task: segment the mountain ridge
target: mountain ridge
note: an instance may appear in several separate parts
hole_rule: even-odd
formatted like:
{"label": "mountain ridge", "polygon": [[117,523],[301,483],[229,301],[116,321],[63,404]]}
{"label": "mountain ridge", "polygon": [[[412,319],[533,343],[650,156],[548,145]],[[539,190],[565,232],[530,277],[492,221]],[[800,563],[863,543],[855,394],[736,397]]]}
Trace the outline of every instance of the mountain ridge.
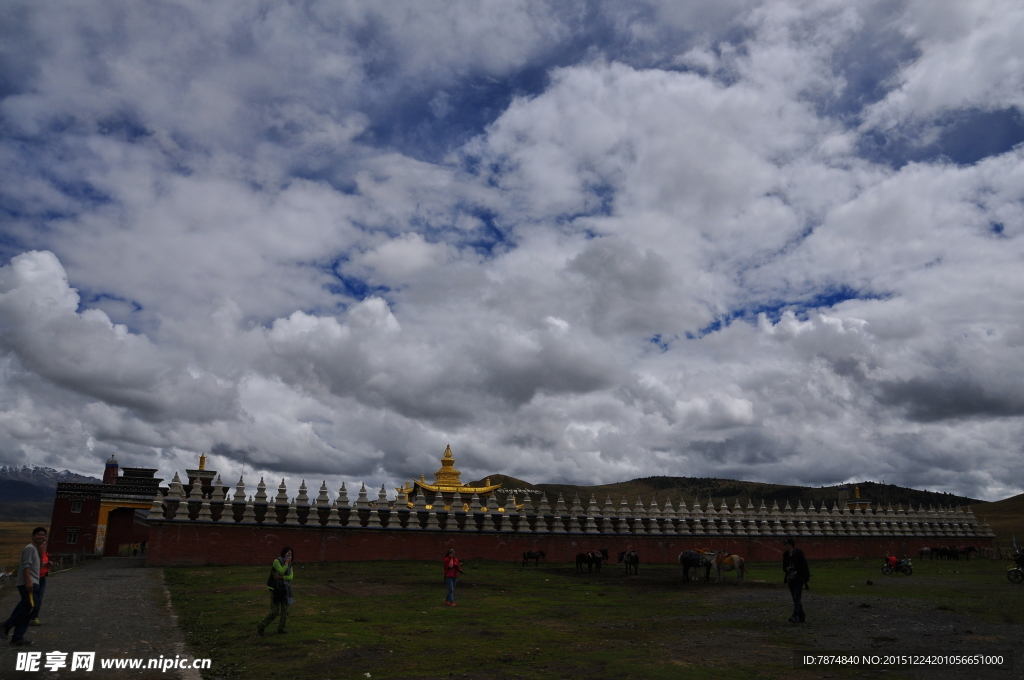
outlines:
{"label": "mountain ridge", "polygon": [[[571,502],[573,493],[591,493],[597,496],[610,495],[617,505],[624,495],[629,505],[634,505],[638,495],[646,506],[653,497],[662,505],[667,497],[676,505],[681,497],[689,506],[698,500],[704,508],[711,499],[717,506],[726,501],[731,508],[738,500],[744,508],[748,500],[758,507],[761,499],[770,506],[772,502],[813,503],[817,506],[824,502],[829,505],[854,498],[855,488],[859,488],[862,500],[885,506],[889,504],[917,505],[972,505],[985,503],[979,499],[942,492],[922,490],[868,481],[830,486],[810,487],[705,477],[679,477],[657,476],[637,478],[624,482],[598,485],[548,484],[535,484],[506,475],[496,474],[488,476],[492,484],[501,483],[500,491],[527,491],[546,494],[552,503],[561,492],[566,502]],[[606,497],[596,498],[599,504],[604,504]],[[479,480],[470,484],[481,485],[486,480]],[[581,498],[581,502],[588,502],[589,498]]]}
{"label": "mountain ridge", "polygon": [[53,468],[33,465],[14,466],[0,465],[0,480],[8,480],[24,482],[51,489],[56,489],[57,484],[61,482],[102,483],[101,479],[71,472],[67,469],[59,471]]}
{"label": "mountain ridge", "polygon": [[[953,494],[908,488],[868,481],[819,487],[808,487],[712,478],[667,477],[663,476],[637,478],[626,482],[592,486],[565,484],[535,484],[506,475],[496,474],[489,477],[491,484],[501,484],[497,494],[517,493],[517,499],[522,500],[522,493],[529,492],[533,503],[539,502],[538,493],[545,493],[552,508],[560,493],[568,506],[576,494],[580,494],[581,505],[587,507],[592,493],[601,508],[609,496],[617,508],[624,497],[631,508],[639,498],[646,508],[654,498],[661,507],[668,497],[677,509],[681,498],[690,509],[697,500],[705,509],[710,499],[718,509],[724,501],[731,510],[738,500],[745,510],[749,501],[758,509],[762,499],[769,508],[776,501],[781,508],[788,501],[794,508],[798,502],[806,507],[811,501],[819,508],[821,503],[842,505],[841,494],[846,494],[846,499],[853,499],[855,486],[860,488],[862,500],[871,502],[874,507],[901,506],[970,506],[979,522],[988,521],[998,543],[1008,547],[1015,537],[1019,545],[1024,545],[1024,494],[990,502]],[[468,483],[475,486],[484,484],[485,479]]]}
{"label": "mountain ridge", "polygon": [[8,521],[48,523],[50,519],[57,485],[61,482],[102,483],[101,479],[70,472],[66,470],[58,471],[52,468],[37,466],[10,466],[2,465],[0,471],[0,521]]}

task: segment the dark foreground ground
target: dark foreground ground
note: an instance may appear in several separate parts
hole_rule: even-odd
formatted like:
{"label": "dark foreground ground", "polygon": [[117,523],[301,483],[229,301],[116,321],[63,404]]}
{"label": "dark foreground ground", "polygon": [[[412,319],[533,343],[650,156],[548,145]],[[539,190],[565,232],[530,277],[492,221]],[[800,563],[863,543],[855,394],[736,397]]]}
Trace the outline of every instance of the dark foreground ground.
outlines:
{"label": "dark foreground ground", "polygon": [[[144,568],[142,559],[124,558],[105,558],[49,576],[40,619],[44,625],[29,628],[26,638],[33,641],[33,646],[14,648],[6,642],[0,643],[0,678],[132,678],[136,680],[148,680],[152,678],[198,680],[198,671],[185,671],[169,668],[166,672],[151,670],[103,670],[100,659],[157,659],[189,656],[165,591],[162,571]],[[71,671],[72,652],[96,652],[93,672]],[[18,652],[41,652],[39,671],[34,672],[16,671]],[[5,586],[0,593],[0,611],[5,621],[18,599],[14,586]],[[65,668],[50,672],[44,665],[50,652],[67,652]]]}
{"label": "dark foreground ground", "polygon": [[744,583],[682,583],[678,567],[641,565],[639,576],[626,576],[621,567],[607,564],[601,574],[575,574],[572,565],[554,564],[526,567],[503,563],[467,563],[458,587],[458,608],[444,607],[440,563],[406,562],[339,563],[299,565],[288,635],[256,636],[255,625],[268,609],[267,567],[223,567],[167,569],[167,579],[186,636],[197,656],[214,659],[206,678],[302,679],[385,678],[616,678],[1000,678],[1024,678],[1024,658],[1007,668],[945,665],[793,668],[793,650],[879,656],[880,661],[891,655],[1016,654],[1024,638],[1024,585],[1011,585],[1005,577],[1006,561],[916,562],[914,576],[882,576],[875,561],[838,560],[812,563],[812,590],[804,595],[809,624],[789,624],[790,599],[777,564],[752,565]]}

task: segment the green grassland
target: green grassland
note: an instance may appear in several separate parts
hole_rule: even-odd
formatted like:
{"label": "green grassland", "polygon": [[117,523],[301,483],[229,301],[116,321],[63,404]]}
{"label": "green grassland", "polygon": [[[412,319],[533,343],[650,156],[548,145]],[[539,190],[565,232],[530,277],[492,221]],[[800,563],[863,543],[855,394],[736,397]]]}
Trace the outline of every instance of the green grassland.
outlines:
{"label": "green grassland", "polygon": [[[642,564],[640,576],[625,576],[619,567],[607,564],[601,574],[575,574],[572,565],[552,564],[524,568],[514,563],[468,562],[457,589],[458,608],[445,607],[440,562],[353,562],[298,565],[287,635],[256,636],[255,627],[269,607],[265,583],[269,567],[210,567],[166,569],[166,578],[181,623],[195,656],[213,658],[214,668],[204,677],[268,679],[293,678],[663,678],[798,678],[823,677],[819,672],[791,668],[791,649],[834,649],[844,634],[824,607],[850,607],[850,613],[880,611],[893,602],[925,609],[929,616],[961,615],[996,628],[1010,625],[1018,636],[1023,586],[1012,586],[1003,576],[1008,563],[980,559],[967,562],[917,562],[913,577],[881,575],[874,560],[832,560],[812,563],[814,576],[807,606],[822,623],[813,636],[785,622],[790,604],[777,564],[752,564],[744,584],[682,583],[677,566]],[[866,677],[864,669],[833,668],[826,677]],[[886,678],[920,677],[888,670]]]}

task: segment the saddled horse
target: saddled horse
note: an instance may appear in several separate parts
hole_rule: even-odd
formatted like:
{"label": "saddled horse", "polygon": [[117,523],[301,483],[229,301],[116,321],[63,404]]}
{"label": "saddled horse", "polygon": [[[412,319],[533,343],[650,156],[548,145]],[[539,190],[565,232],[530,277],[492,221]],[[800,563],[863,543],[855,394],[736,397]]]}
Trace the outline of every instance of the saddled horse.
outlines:
{"label": "saddled horse", "polygon": [[745,573],[745,562],[743,558],[737,555],[732,555],[725,551],[719,551],[714,553],[705,553],[705,560],[716,570],[716,583],[722,582],[723,578],[723,572],[737,570],[738,579],[737,583],[743,580]]}
{"label": "saddled horse", "polygon": [[627,576],[631,571],[638,576],[639,554],[631,549],[630,549],[628,550],[619,552],[618,557],[618,562],[625,565]]}
{"label": "saddled horse", "polygon": [[922,547],[919,551],[919,558],[923,560],[925,557],[929,557],[931,560],[932,552],[932,548],[928,547]]}
{"label": "saddled horse", "polygon": [[693,550],[688,550],[679,554],[678,558],[678,562],[682,570],[683,582],[687,583],[691,581],[689,572],[691,568],[698,569],[705,565],[703,558],[703,553]]}
{"label": "saddled horse", "polygon": [[712,569],[713,568],[715,559],[719,551],[707,549],[701,549],[697,551],[700,555],[701,563],[705,570],[704,582],[709,582]]}
{"label": "saddled horse", "polygon": [[545,554],[543,550],[531,549],[523,552],[523,558],[522,565],[526,566],[530,560],[534,560],[534,565],[537,566],[539,559],[545,559]]}
{"label": "saddled horse", "polygon": [[576,572],[581,574],[584,563],[587,567],[588,574],[595,568],[597,572],[601,572],[602,560],[609,560],[608,550],[604,548],[602,549],[592,550],[586,553],[579,553],[576,557]]}

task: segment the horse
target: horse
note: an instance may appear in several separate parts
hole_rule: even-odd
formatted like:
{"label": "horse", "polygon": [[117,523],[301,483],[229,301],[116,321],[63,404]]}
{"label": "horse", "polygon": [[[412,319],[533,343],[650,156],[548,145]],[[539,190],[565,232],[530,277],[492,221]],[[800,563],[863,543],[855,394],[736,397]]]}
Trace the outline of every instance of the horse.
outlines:
{"label": "horse", "polygon": [[683,577],[683,582],[687,583],[691,581],[689,572],[691,568],[698,569],[702,566],[704,566],[703,553],[692,550],[688,550],[679,554],[678,558],[678,562],[681,568]]}
{"label": "horse", "polygon": [[582,573],[582,566],[586,564],[588,574],[595,568],[599,574],[601,570],[602,560],[607,560],[609,558],[607,549],[599,549],[590,551],[586,553],[579,553],[576,557],[576,573]]}
{"label": "horse", "polygon": [[709,583],[711,571],[718,551],[708,549],[697,550],[701,560],[701,566],[703,566],[705,570],[705,576],[704,581]]}
{"label": "horse", "polygon": [[545,559],[545,554],[543,550],[531,549],[523,552],[523,557],[522,566],[526,566],[529,560],[534,560],[534,566],[537,566],[539,559]]}
{"label": "horse", "polygon": [[929,547],[924,547],[919,550],[919,558],[923,560],[926,556],[931,558],[932,554],[932,549]]}
{"label": "horse", "polygon": [[966,560],[969,561],[971,554],[977,552],[977,548],[973,546],[961,546],[957,548],[958,557],[960,555],[965,555]]}
{"label": "horse", "polygon": [[631,549],[619,552],[618,557],[618,562],[625,564],[627,576],[630,572],[632,568],[634,574],[638,575],[639,555]]}
{"label": "horse", "polygon": [[731,555],[726,551],[718,551],[711,556],[710,561],[710,565],[714,567],[716,571],[716,583],[722,582],[723,578],[723,572],[736,570],[738,575],[737,583],[743,580],[745,573],[745,562],[743,558],[737,555]]}

